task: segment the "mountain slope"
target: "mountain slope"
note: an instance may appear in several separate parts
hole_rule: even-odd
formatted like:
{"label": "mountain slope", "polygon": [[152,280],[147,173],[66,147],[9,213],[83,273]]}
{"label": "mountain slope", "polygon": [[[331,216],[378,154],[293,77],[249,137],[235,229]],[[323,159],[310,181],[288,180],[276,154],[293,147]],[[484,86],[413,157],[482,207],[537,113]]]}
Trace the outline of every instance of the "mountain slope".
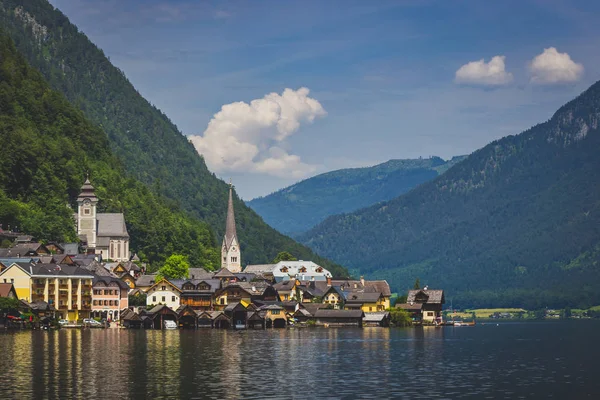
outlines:
{"label": "mountain slope", "polygon": [[427,159],[391,160],[373,167],[343,169],[321,174],[280,190],[267,196],[254,199],[246,203],[270,225],[285,234],[296,235],[309,229],[332,215],[350,212],[384,201],[392,199],[437,176],[465,157],[461,156],[445,161],[437,156]]}
{"label": "mountain slope", "polygon": [[600,214],[600,133],[597,128],[600,117],[600,83],[596,83],[580,96],[559,109],[551,119],[516,136],[510,136],[494,142],[474,153],[439,177],[398,198],[351,214],[331,217],[302,237],[303,241],[320,253],[369,275],[388,278],[395,288],[402,290],[411,286],[416,277],[432,286],[446,288],[455,305],[515,305],[531,307],[596,304],[600,302]]}
{"label": "mountain slope", "polygon": [[161,262],[172,253],[187,254],[194,265],[217,267],[220,257],[214,245],[214,239],[207,224],[190,220],[182,212],[172,209],[168,203],[154,195],[141,183],[127,176],[117,158],[111,154],[105,134],[86,120],[81,112],[74,107],[60,94],[51,90],[40,74],[29,66],[15,48],[11,40],[0,31],[0,146],[2,153],[0,160],[0,222],[6,227],[10,225],[44,240],[69,241],[77,240],[72,217],[76,205],[75,201],[86,173],[90,173],[96,187],[102,211],[124,212],[131,237],[131,248],[145,260],[155,263]]}
{"label": "mountain slope", "polygon": [[[118,68],[114,67],[101,51],[62,14],[45,0],[0,0],[0,19],[2,26],[13,39],[18,49],[34,68],[39,70],[53,88],[64,94],[70,102],[80,108],[89,120],[103,129],[108,136],[111,149],[123,163],[128,173],[150,186],[153,191],[170,200],[174,206],[180,206],[192,216],[208,223],[219,241],[224,231],[228,185],[212,174],[194,148],[169,119],[140,95]],[[236,196],[234,200],[244,263],[258,263],[271,261],[279,251],[287,250],[297,257],[316,261],[340,275],[347,274],[345,270],[317,256],[307,248],[280,234],[266,224]]]}

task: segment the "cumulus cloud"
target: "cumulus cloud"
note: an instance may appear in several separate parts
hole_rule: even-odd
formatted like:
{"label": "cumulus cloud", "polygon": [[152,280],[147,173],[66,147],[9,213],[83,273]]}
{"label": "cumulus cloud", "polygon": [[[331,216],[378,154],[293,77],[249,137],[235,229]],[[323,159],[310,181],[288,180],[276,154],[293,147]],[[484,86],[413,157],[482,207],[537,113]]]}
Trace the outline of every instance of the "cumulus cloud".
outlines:
{"label": "cumulus cloud", "polygon": [[497,86],[509,84],[513,79],[513,75],[505,70],[505,56],[495,56],[487,63],[482,59],[470,62],[460,67],[455,74],[455,83],[480,85]]}
{"label": "cumulus cloud", "polygon": [[538,55],[530,62],[529,67],[531,74],[531,81],[535,83],[546,84],[565,83],[578,81],[583,74],[584,68],[582,64],[576,63],[572,60],[568,53],[559,53],[555,47],[545,48],[542,53]]}
{"label": "cumulus cloud", "polygon": [[304,163],[299,156],[287,153],[286,139],[298,131],[302,123],[312,123],[317,117],[324,117],[327,113],[319,102],[309,96],[310,89],[303,87],[296,90],[286,88],[282,94],[274,93],[267,94],[263,98],[253,100],[249,103],[237,102],[223,105],[220,111],[214,115],[203,134],[189,136],[190,141],[204,158],[210,168],[217,172],[251,172],[262,173],[282,177],[301,178],[316,170],[315,166]]}

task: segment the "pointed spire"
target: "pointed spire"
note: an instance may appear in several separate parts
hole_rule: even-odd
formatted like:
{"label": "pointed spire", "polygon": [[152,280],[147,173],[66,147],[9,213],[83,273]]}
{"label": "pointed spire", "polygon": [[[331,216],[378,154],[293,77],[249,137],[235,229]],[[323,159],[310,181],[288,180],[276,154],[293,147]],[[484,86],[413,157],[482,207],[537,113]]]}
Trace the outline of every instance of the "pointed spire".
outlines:
{"label": "pointed spire", "polygon": [[229,195],[228,206],[226,221],[225,245],[228,249],[231,244],[234,237],[237,243],[237,238],[235,218],[234,212],[232,190],[233,192],[233,186],[230,181]]}
{"label": "pointed spire", "polygon": [[78,202],[83,200],[87,198],[91,200],[92,201],[96,201],[98,200],[94,192],[94,188],[91,184],[89,180],[89,176],[90,175],[86,174],[86,179],[84,183],[81,188],[81,191],[77,199]]}

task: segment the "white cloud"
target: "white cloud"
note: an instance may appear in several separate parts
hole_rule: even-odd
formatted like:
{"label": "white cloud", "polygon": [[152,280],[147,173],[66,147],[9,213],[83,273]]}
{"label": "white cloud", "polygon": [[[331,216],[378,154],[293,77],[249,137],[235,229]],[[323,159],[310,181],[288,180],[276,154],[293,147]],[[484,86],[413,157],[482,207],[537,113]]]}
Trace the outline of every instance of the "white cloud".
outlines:
{"label": "white cloud", "polygon": [[297,90],[286,88],[282,94],[270,93],[259,99],[252,100],[249,104],[244,102],[237,102],[223,105],[220,111],[214,115],[203,134],[189,136],[190,141],[204,158],[209,168],[217,172],[248,172],[263,173],[275,176],[293,178],[301,178],[316,170],[315,166],[304,163],[299,156],[288,153],[286,149],[286,139],[298,131],[302,123],[312,123],[316,117],[324,117],[327,113],[318,101],[309,97],[309,89],[304,87]]}
{"label": "white cloud", "polygon": [[513,75],[505,70],[505,56],[495,56],[487,63],[482,59],[470,62],[460,67],[455,74],[455,83],[495,86],[504,85],[510,83],[513,79]]}
{"label": "white cloud", "polygon": [[555,47],[545,48],[542,53],[536,56],[530,63],[529,68],[532,75],[531,82],[543,84],[549,84],[574,82],[579,80],[583,74],[584,68],[582,64],[576,63],[572,60],[568,53],[559,53]]}

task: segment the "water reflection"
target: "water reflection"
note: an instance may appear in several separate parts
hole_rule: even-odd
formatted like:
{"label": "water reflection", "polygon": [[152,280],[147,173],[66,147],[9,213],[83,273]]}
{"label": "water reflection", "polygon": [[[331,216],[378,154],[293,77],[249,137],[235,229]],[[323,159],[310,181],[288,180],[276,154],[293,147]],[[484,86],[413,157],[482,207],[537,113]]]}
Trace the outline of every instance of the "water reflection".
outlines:
{"label": "water reflection", "polygon": [[542,397],[577,398],[600,392],[600,384],[595,376],[598,347],[581,345],[594,342],[599,323],[592,321],[590,325],[544,325],[532,324],[476,327],[472,328],[360,329],[307,329],[236,332],[210,330],[186,331],[63,330],[55,332],[19,332],[0,335],[0,369],[6,378],[0,388],[0,398],[163,398],[167,397],[229,399],[246,398],[373,398],[390,397],[427,398],[498,397],[513,398],[537,396]]}

